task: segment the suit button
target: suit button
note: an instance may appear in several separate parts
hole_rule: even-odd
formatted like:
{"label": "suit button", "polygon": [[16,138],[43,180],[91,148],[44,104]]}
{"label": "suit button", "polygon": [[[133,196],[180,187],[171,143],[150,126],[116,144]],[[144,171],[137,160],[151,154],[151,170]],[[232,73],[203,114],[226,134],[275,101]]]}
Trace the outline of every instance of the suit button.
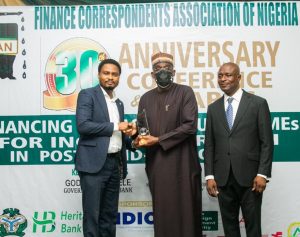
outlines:
{"label": "suit button", "polygon": [[230,153],[230,152],[228,152],[227,154],[229,157]]}

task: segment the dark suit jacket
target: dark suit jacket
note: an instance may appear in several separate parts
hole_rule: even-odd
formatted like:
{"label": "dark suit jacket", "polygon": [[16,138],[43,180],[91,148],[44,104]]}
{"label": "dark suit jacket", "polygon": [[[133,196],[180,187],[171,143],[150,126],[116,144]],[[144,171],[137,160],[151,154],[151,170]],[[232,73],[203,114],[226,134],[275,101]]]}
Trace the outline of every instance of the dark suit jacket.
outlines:
{"label": "dark suit jacket", "polygon": [[271,178],[271,171],[273,152],[273,137],[271,125],[270,111],[266,100],[262,98],[243,91],[243,93],[232,129],[229,129],[226,118],[224,104],[224,96],[208,106],[206,125],[204,157],[205,157],[205,175],[214,175],[217,185],[222,186],[226,185],[229,175],[231,166],[234,175],[238,183],[242,186],[248,187],[252,186],[254,178],[257,174],[261,174]]}
{"label": "dark suit jacket", "polygon": [[[114,126],[112,122],[110,122],[108,110],[104,95],[99,85],[92,88],[84,89],[80,91],[77,102],[76,117],[77,129],[80,135],[77,149],[75,157],[75,168],[79,171],[91,173],[97,173],[103,166],[107,156],[110,137],[112,136]],[[127,163],[125,145],[125,136],[122,134],[123,143],[121,151],[121,160],[123,168],[123,174],[127,174]],[[124,121],[124,105],[118,98],[116,101],[121,121]]]}

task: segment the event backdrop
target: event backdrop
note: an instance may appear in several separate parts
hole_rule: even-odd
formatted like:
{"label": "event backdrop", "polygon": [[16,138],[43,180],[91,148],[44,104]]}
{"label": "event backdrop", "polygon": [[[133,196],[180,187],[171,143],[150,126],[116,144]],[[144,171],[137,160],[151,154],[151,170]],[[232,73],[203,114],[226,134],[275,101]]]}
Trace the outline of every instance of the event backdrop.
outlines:
{"label": "event backdrop", "polygon": [[[135,119],[140,96],[156,86],[151,77],[151,54],[158,50],[174,54],[176,71],[175,82],[191,86],[195,93],[199,108],[198,132],[197,136],[199,160],[203,166],[203,150],[205,123],[207,106],[222,95],[217,83],[217,70],[222,63],[230,61],[239,64],[242,72],[241,86],[246,90],[266,98],[271,109],[275,148],[272,177],[265,192],[262,211],[263,237],[300,236],[300,192],[299,188],[300,172],[299,125],[300,115],[299,104],[300,72],[299,59],[300,53],[299,2],[176,2],[109,5],[0,7],[0,170],[1,178],[0,205],[0,236],[54,236],[82,236],[82,217],[81,192],[78,174],[74,169],[74,155],[78,138],[75,123],[76,98],[80,90],[98,84],[97,66],[106,56],[118,60],[123,68],[117,95],[124,101],[127,120]],[[144,170],[144,157],[141,151],[128,153],[129,173],[128,178],[121,182],[117,237],[153,237],[152,203]],[[203,229],[206,236],[217,237],[224,236],[217,200],[207,195],[203,178]],[[241,215],[240,224],[244,237],[245,231],[244,222]]]}

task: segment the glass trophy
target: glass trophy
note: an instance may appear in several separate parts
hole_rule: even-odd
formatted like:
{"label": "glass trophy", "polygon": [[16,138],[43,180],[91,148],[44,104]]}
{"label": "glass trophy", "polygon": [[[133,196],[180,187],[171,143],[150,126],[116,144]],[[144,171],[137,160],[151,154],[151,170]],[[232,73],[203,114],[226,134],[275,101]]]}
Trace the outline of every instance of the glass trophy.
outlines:
{"label": "glass trophy", "polygon": [[[137,115],[137,126],[139,135],[143,136],[150,135],[150,131],[149,129],[148,122],[146,114],[146,110],[144,109],[139,113]],[[144,146],[146,141],[144,139],[140,139],[139,144]]]}

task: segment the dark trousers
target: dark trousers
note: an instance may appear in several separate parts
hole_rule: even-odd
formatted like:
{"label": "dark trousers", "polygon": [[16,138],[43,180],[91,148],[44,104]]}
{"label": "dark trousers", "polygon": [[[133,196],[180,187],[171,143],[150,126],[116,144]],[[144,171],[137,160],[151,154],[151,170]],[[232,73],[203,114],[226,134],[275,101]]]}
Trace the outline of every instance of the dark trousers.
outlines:
{"label": "dark trousers", "polygon": [[223,187],[218,187],[219,192],[218,197],[224,230],[226,237],[240,237],[239,212],[241,207],[246,229],[247,237],[261,237],[261,213],[262,195],[252,191],[252,187],[243,187],[238,184],[231,170],[229,179],[227,184]]}
{"label": "dark trousers", "polygon": [[118,211],[119,190],[120,186],[119,167],[119,157],[107,157],[104,166],[98,173],[92,174],[83,172],[79,172],[82,192],[83,220],[83,231],[84,237],[116,237],[116,226]]}

